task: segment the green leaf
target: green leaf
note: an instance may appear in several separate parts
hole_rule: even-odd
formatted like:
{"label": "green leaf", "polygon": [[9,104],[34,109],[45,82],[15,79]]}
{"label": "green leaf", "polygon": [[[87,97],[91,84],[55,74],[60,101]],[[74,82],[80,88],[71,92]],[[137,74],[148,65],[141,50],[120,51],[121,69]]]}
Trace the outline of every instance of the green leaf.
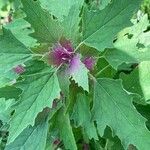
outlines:
{"label": "green leaf", "polygon": [[10,24],[5,25],[5,28],[10,30],[12,33],[16,38],[17,39],[27,47],[33,47],[37,45],[36,40],[29,36],[29,34],[33,33],[33,30],[29,28],[32,26],[26,21],[24,19],[20,18],[21,19],[17,19],[12,22],[8,23]]}
{"label": "green leaf", "polygon": [[[139,69],[137,68],[129,74],[126,74],[122,73],[121,72],[120,77],[122,80],[123,86],[127,91],[131,93],[136,94],[135,97],[136,102],[139,103],[139,102],[141,103],[145,103],[144,97],[140,82],[139,75]],[[140,102],[139,100],[140,98]]]}
{"label": "green leaf", "polygon": [[68,15],[64,17],[64,19],[62,23],[62,24],[64,31],[64,36],[69,39],[73,42],[76,43],[78,42],[80,37],[79,28],[79,24],[81,20],[80,13],[84,0],[77,0],[72,2],[73,4],[70,10]]}
{"label": "green leaf", "polygon": [[4,30],[3,36],[0,36],[0,47],[1,45],[0,54],[0,74],[3,74],[7,72],[18,65],[19,65],[27,61],[32,58],[32,54],[33,55],[29,49],[15,38],[10,31],[9,31],[5,29]]}
{"label": "green leaf", "polygon": [[44,109],[46,107],[52,107],[52,103],[54,99],[59,97],[60,93],[60,90],[58,80],[56,75],[53,71],[53,70],[48,69],[47,72],[42,72],[35,74],[27,76],[24,76],[25,80],[17,85],[22,88],[23,88],[23,92],[20,97],[20,102],[18,106],[17,105],[15,113],[13,116],[11,121],[10,122],[10,127],[9,131],[10,131],[8,143],[9,143],[13,142],[18,135],[29,125],[34,125],[34,121],[38,113]]}
{"label": "green leaf", "polygon": [[139,68],[138,66],[139,70],[139,78],[141,87],[144,97],[146,101],[149,100],[150,100],[150,61],[145,62],[147,61],[140,63]]}
{"label": "green leaf", "polygon": [[69,115],[64,112],[62,108],[58,113],[56,117],[56,125],[57,129],[59,129],[60,138],[62,139],[65,146],[65,149],[72,150],[77,150],[76,142],[74,138],[74,136],[72,130],[71,123],[70,125]]}
{"label": "green leaf", "polygon": [[144,116],[147,120],[146,124],[149,130],[150,130],[150,105],[149,104],[147,105],[141,105],[137,104],[139,105],[135,105],[137,110],[140,111],[138,112],[142,114],[142,116]]}
{"label": "green leaf", "polygon": [[13,69],[9,71],[4,73],[1,73],[0,80],[0,88],[6,86],[6,85],[10,85],[17,79],[19,75],[16,73],[15,72]]}
{"label": "green leaf", "polygon": [[77,56],[75,57],[78,57],[74,59],[78,59],[74,61],[76,61],[75,63],[77,64],[73,64],[74,66],[72,67],[73,69],[70,74],[71,75],[73,80],[79,85],[77,86],[81,86],[84,90],[89,91],[88,76],[88,72],[89,72],[87,68],[85,66],[80,60],[81,59]]}
{"label": "green leaf", "polygon": [[92,7],[99,8],[101,10],[105,8],[110,2],[112,0],[93,0],[92,5]]}
{"label": "green leaf", "polygon": [[6,146],[5,150],[22,150],[20,149],[28,150],[26,149],[35,150],[45,150],[46,142],[48,127],[48,121],[46,121],[41,123],[37,125],[36,125],[33,127],[30,126],[25,129],[15,140],[15,141]]}
{"label": "green leaf", "polygon": [[58,18],[58,19],[62,21],[65,16],[68,16],[70,10],[73,4],[74,6],[74,3],[77,3],[75,2],[80,0],[73,1],[71,0],[48,0],[50,1],[44,0],[40,0],[41,4],[41,6],[45,9],[49,11],[49,13],[53,15]]}
{"label": "green leaf", "polygon": [[35,32],[32,35],[41,42],[43,42],[54,43],[58,41],[62,34],[62,31],[60,26],[56,19],[53,19],[51,15],[41,7],[39,1],[37,0],[36,1],[32,0],[22,0],[23,7],[23,11],[26,13],[27,17],[25,18],[31,25],[34,29]]}
{"label": "green leaf", "polygon": [[120,30],[126,27],[127,26],[131,25],[130,18],[131,18],[134,11],[138,8],[140,1],[141,0],[131,0],[133,1],[128,0],[124,1],[125,0],[113,0],[111,4],[107,6],[104,10],[94,11],[90,11],[86,8],[84,9],[83,16],[83,43],[91,47],[93,47],[100,51],[104,50],[105,48],[109,48],[113,47],[113,42],[114,38]]}
{"label": "green leaf", "polygon": [[138,149],[142,150],[149,149],[150,142],[149,140],[150,136],[150,132],[148,130],[145,125],[146,119],[143,118],[137,111],[133,105],[131,95],[128,95],[126,91],[124,90],[120,81],[121,80],[103,79],[98,79],[95,83],[95,88],[93,110],[93,118],[97,123],[98,130],[100,135],[104,134],[104,130],[107,125],[111,127],[113,134],[115,134],[121,139],[122,143],[125,148],[126,149],[129,144],[131,144],[135,145]]}
{"label": "green leaf", "polygon": [[19,96],[21,93],[22,92],[21,89],[17,88],[13,86],[8,86],[0,88],[0,98],[5,98],[6,100],[9,99],[16,99],[16,101],[19,97]]}
{"label": "green leaf", "polygon": [[15,105],[15,103],[14,99],[10,99],[6,101],[4,98],[0,98],[0,120],[4,123],[8,122],[10,118],[10,114],[12,110],[11,107],[14,103]]}
{"label": "green leaf", "polygon": [[94,139],[98,140],[96,129],[94,125],[94,122],[91,121],[91,114],[89,104],[89,98],[84,94],[78,94],[77,97],[73,110],[72,116],[71,117],[74,121],[74,122],[78,128],[80,125],[85,131],[89,138],[90,139],[94,138]]}
{"label": "green leaf", "polygon": [[[114,68],[117,69],[119,65],[120,65],[125,62],[126,63],[139,63],[141,62],[150,60],[150,47],[147,46],[149,45],[147,40],[143,40],[144,35],[145,36],[147,37],[147,33],[143,32],[147,29],[148,25],[149,25],[147,16],[145,15],[140,21],[131,27],[126,29],[121,32],[119,36],[117,41],[114,44],[115,49],[111,49],[106,52],[105,57]],[[130,37],[131,35],[131,39]],[[143,45],[144,44],[146,45]]]}

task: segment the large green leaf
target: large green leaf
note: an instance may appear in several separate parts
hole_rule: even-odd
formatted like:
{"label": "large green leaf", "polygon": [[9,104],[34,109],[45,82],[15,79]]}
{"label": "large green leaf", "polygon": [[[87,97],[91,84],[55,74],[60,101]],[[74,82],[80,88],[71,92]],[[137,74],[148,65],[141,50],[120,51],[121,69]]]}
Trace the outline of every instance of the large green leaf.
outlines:
{"label": "large green leaf", "polygon": [[126,27],[127,26],[131,25],[130,18],[131,18],[134,11],[138,8],[140,0],[131,0],[133,1],[128,0],[124,1],[125,0],[113,0],[111,4],[108,5],[105,9],[97,11],[90,11],[86,8],[84,9],[83,16],[83,40],[82,42],[91,47],[93,47],[101,51],[106,48],[110,48],[113,47],[113,42],[114,38],[120,30]]}
{"label": "large green leaf", "polygon": [[149,149],[150,141],[149,142],[150,137],[150,133],[146,127],[145,124],[146,119],[143,118],[137,111],[133,105],[131,95],[128,95],[126,91],[124,90],[120,81],[121,80],[103,79],[98,79],[95,83],[95,87],[93,110],[93,118],[97,123],[98,130],[101,136],[102,134],[103,136],[104,130],[107,125],[110,126],[114,134],[115,134],[121,139],[122,143],[125,148],[130,144],[134,144],[140,150],[145,150]]}
{"label": "large green leaf", "polygon": [[149,24],[148,18],[146,14],[145,16],[142,17],[141,20],[131,27],[124,30],[119,34],[118,39],[114,44],[114,47],[116,48],[108,50],[106,54],[105,55],[106,58],[112,66],[116,69],[118,68],[118,66],[125,62],[126,63],[139,63],[143,61],[147,61],[150,60],[150,52],[149,41],[144,39],[150,34],[150,32],[143,32],[146,31]]}
{"label": "large green leaf", "polygon": [[60,137],[63,141],[65,146],[65,149],[72,150],[77,150],[76,142],[73,134],[72,129],[69,118],[69,115],[64,112],[62,108],[58,113],[56,117],[56,124],[55,124],[57,129],[59,129],[59,133]]}
{"label": "large green leaf", "polygon": [[64,19],[62,23],[62,24],[64,31],[64,36],[69,39],[73,42],[76,43],[78,41],[79,41],[80,36],[79,29],[79,24],[81,19],[80,14],[80,13],[84,0],[77,0],[71,3],[73,3],[73,4],[70,10],[68,15],[64,17]]}
{"label": "large green leaf", "polygon": [[60,93],[60,90],[58,80],[56,75],[57,74],[53,72],[54,71],[49,69],[47,72],[42,72],[31,75],[24,76],[25,80],[17,85],[23,88],[23,92],[21,96],[20,97],[20,102],[18,106],[17,105],[16,110],[10,122],[10,127],[9,131],[10,131],[8,143],[9,143],[13,142],[18,135],[29,125],[34,125],[35,117],[36,119],[37,114],[41,111],[46,107],[52,107],[52,103],[54,99],[59,97]]}
{"label": "large green leaf", "polygon": [[7,72],[18,65],[19,65],[27,61],[32,58],[32,54],[33,55],[29,49],[15,38],[9,30],[4,29],[3,35],[1,36],[0,37],[0,74],[3,74]]}
{"label": "large green leaf", "polygon": [[88,135],[89,139],[95,138],[94,139],[98,140],[98,139],[95,126],[94,127],[94,122],[91,121],[91,114],[89,104],[89,100],[87,96],[83,94],[78,94],[77,97],[75,104],[73,109],[72,118],[74,121],[74,122],[78,128],[80,126],[84,128],[86,134]]}
{"label": "large green leaf", "polygon": [[23,11],[26,13],[27,17],[25,18],[31,25],[34,28],[35,32],[31,35],[37,39],[42,42],[46,42],[50,43],[57,42],[60,37],[61,37],[62,33],[61,28],[58,22],[54,19],[53,19],[51,15],[41,7],[39,1],[37,0],[36,1],[32,0],[22,0],[23,7]]}
{"label": "large green leaf", "polygon": [[45,150],[47,135],[48,127],[48,123],[49,122],[45,121],[41,123],[37,125],[36,125],[33,127],[30,126],[25,129],[15,140],[15,141],[6,146],[5,150]]}
{"label": "large green leaf", "polygon": [[129,74],[122,73],[120,74],[120,78],[121,78],[123,82],[121,83],[123,83],[123,87],[129,92],[133,94],[135,94],[135,98],[134,100],[139,103],[140,102],[145,103],[143,92],[141,87],[139,73],[139,69],[137,68]]}

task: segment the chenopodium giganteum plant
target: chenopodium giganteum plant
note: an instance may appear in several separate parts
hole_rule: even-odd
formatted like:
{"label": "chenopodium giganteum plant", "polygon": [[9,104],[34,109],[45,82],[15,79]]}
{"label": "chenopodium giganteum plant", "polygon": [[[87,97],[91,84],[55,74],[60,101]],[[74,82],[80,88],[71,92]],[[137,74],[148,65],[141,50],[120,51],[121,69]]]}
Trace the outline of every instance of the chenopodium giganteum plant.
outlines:
{"label": "chenopodium giganteum plant", "polygon": [[50,150],[59,148],[71,150],[84,149],[101,150],[99,149],[119,150],[128,149],[149,150],[150,146],[150,125],[148,120],[150,112],[149,106],[150,94],[150,40],[149,42],[150,32],[148,29],[149,23],[147,15],[135,16],[142,0],[104,0],[100,1],[94,0],[87,1],[81,0],[48,0],[21,0],[21,9],[26,17],[14,17],[13,21],[3,26],[3,32],[0,38],[0,105],[1,135],[1,144],[6,145],[4,150]]}

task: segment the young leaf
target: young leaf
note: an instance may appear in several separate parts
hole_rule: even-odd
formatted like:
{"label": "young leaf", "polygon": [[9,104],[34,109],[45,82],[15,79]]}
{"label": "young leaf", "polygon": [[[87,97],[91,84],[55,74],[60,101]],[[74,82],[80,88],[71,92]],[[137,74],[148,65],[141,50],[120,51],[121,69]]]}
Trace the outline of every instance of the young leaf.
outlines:
{"label": "young leaf", "polygon": [[15,141],[6,146],[5,150],[19,150],[24,149],[24,150],[28,149],[33,150],[45,150],[46,142],[48,127],[48,121],[46,121],[41,123],[37,125],[36,125],[33,127],[30,126],[25,129],[15,140]]}
{"label": "young leaf", "polygon": [[83,94],[78,94],[77,97],[76,102],[73,109],[72,117],[71,117],[74,121],[77,127],[81,126],[82,127],[83,127],[85,131],[89,138],[90,139],[94,138],[94,139],[98,140],[96,129],[94,125],[94,122],[91,121],[91,114],[89,104],[89,100],[87,96]]}
{"label": "young leaf", "polygon": [[20,97],[20,102],[16,109],[15,113],[10,122],[10,127],[9,131],[10,131],[8,143],[9,143],[13,142],[18,135],[29,125],[34,125],[34,121],[38,113],[44,109],[46,107],[52,107],[52,103],[54,99],[59,97],[60,93],[60,90],[58,80],[56,74],[52,71],[54,70],[47,70],[47,72],[42,72],[38,74],[28,75],[30,76],[25,76],[25,80],[17,85],[23,88],[23,92]]}
{"label": "young leaf", "polygon": [[32,35],[41,42],[43,42],[54,43],[58,41],[62,34],[62,31],[60,26],[57,20],[53,19],[51,15],[40,6],[39,0],[33,1],[35,0],[22,0],[23,7],[23,11],[26,13],[27,17],[25,18],[31,25],[34,29],[35,31]]}
{"label": "young leaf", "polygon": [[138,8],[140,1],[141,0],[125,0],[127,1],[121,0],[113,0],[111,4],[108,5],[105,9],[97,11],[90,11],[86,8],[84,9],[83,16],[83,40],[82,42],[91,47],[93,47],[100,51],[104,50],[105,48],[109,48],[113,47],[113,42],[114,38],[120,30],[126,27],[127,26],[131,25],[130,19],[132,16],[134,11]]}
{"label": "young leaf", "polygon": [[101,136],[104,132],[104,130],[107,125],[110,126],[114,134],[115,134],[121,139],[122,143],[125,148],[126,149],[129,144],[133,144],[134,145],[139,149],[149,149],[150,141],[149,142],[150,134],[150,133],[146,127],[145,124],[146,119],[143,118],[136,110],[132,103],[132,100],[131,95],[128,95],[125,90],[124,90],[120,81],[118,79],[117,81],[110,79],[98,79],[95,83],[95,88],[93,110],[93,117],[94,119],[97,123],[98,130]]}

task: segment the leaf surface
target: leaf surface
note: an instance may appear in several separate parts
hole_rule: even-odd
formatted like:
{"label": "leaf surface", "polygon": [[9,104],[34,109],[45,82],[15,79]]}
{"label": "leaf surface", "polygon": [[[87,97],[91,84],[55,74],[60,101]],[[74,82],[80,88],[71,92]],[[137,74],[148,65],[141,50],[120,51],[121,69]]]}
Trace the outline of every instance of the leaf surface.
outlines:
{"label": "leaf surface", "polygon": [[32,76],[25,76],[25,80],[17,85],[22,88],[23,88],[23,92],[20,97],[20,102],[16,109],[16,110],[10,122],[10,127],[9,132],[10,130],[9,142],[8,140],[9,143],[13,142],[18,135],[29,125],[34,125],[34,122],[37,115],[40,112],[46,107],[52,107],[52,103],[54,99],[59,97],[60,93],[60,90],[58,80],[56,74],[52,71],[54,70],[48,70],[47,72],[43,72],[31,75]]}
{"label": "leaf surface", "polygon": [[100,51],[102,51],[106,48],[110,48],[113,47],[113,41],[115,37],[119,31],[127,26],[130,26],[131,24],[130,19],[132,16],[134,11],[138,8],[140,1],[141,0],[131,0],[133,1],[128,0],[124,1],[125,0],[113,0],[111,4],[108,5],[105,9],[97,11],[90,11],[86,8],[84,9],[83,16],[83,43],[91,47],[95,48]]}
{"label": "leaf surface", "polygon": [[143,118],[137,111],[133,105],[131,95],[128,95],[125,90],[124,90],[120,81],[119,80],[105,79],[98,79],[95,84],[94,102],[93,107],[93,119],[96,120],[99,133],[102,137],[104,130],[107,125],[111,127],[113,134],[117,135],[121,140],[124,147],[126,148],[130,144],[136,145],[137,148],[142,150],[150,148],[149,147],[150,143],[149,139],[150,137],[150,133],[146,127],[145,124],[146,119]]}
{"label": "leaf surface", "polygon": [[58,22],[54,19],[53,19],[51,15],[40,6],[39,0],[33,1],[35,0],[22,0],[23,7],[23,11],[26,13],[27,17],[25,19],[30,23],[33,28],[35,32],[32,35],[41,42],[43,42],[54,43],[58,41],[62,34],[62,30]]}

